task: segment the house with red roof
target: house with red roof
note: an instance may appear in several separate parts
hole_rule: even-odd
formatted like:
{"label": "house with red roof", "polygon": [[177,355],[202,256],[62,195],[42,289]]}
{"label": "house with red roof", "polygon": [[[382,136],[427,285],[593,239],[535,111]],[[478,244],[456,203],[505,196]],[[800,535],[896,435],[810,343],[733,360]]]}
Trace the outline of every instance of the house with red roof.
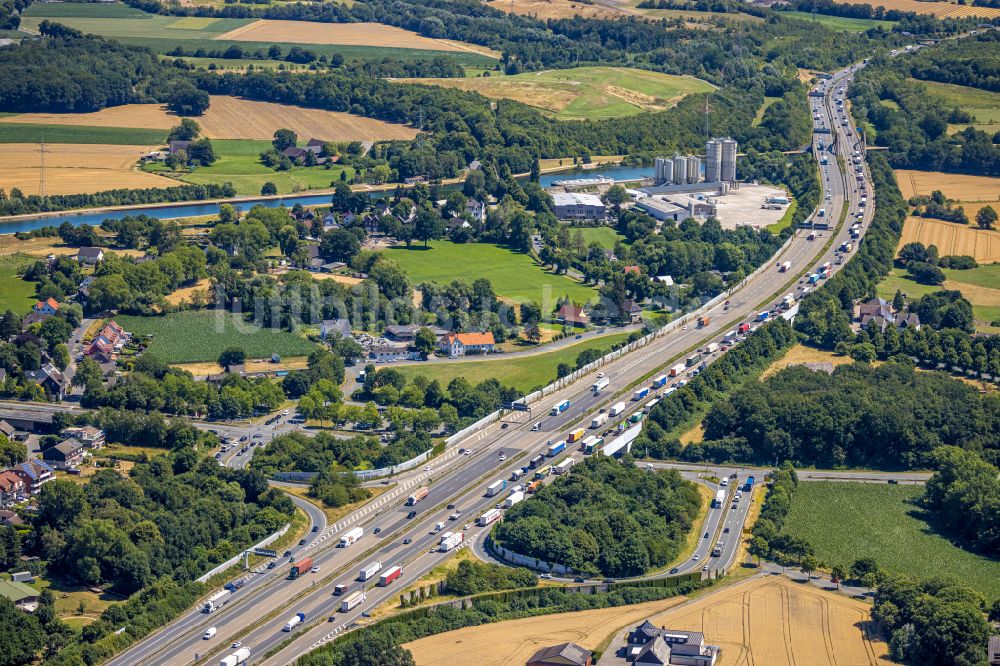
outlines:
{"label": "house with red roof", "polygon": [[450,357],[455,357],[476,354],[484,354],[494,351],[495,341],[492,332],[483,333],[449,333],[443,336],[439,342],[439,348]]}

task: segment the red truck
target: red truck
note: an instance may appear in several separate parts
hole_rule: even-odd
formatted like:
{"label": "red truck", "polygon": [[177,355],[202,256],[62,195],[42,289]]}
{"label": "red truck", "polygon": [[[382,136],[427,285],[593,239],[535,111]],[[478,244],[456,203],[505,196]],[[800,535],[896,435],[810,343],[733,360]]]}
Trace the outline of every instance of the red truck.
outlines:
{"label": "red truck", "polygon": [[739,334],[743,334],[747,333],[750,329],[750,324],[748,323],[742,323],[738,328]]}
{"label": "red truck", "polygon": [[310,557],[306,557],[292,564],[289,577],[295,579],[309,571],[313,564],[313,559]]}
{"label": "red truck", "polygon": [[380,577],[378,585],[383,587],[387,586],[401,576],[403,568],[397,565],[392,567],[384,572]]}

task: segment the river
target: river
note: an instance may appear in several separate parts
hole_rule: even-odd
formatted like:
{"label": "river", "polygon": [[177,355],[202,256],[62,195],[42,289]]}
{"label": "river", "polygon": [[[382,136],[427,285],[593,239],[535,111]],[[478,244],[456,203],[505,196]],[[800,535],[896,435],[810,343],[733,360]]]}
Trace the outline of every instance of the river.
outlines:
{"label": "river", "polygon": [[[0,221],[0,233],[13,233],[32,230],[48,226],[58,226],[64,222],[76,225],[87,224],[98,227],[102,221],[110,219],[121,219],[127,216],[144,215],[160,219],[172,219],[218,215],[220,203],[193,202],[173,205],[159,204],[132,207],[126,210],[109,210],[100,212],[68,211],[37,218]],[[543,175],[540,180],[542,187],[549,187],[555,180],[586,177],[605,176],[618,180],[635,180],[652,175],[652,167],[609,167],[583,171],[579,175],[563,172]],[[270,207],[302,205],[307,206],[329,205],[331,197],[330,193],[320,194],[306,194],[289,195],[279,198],[262,200],[248,197],[244,200],[236,199],[227,202],[244,209],[258,204]],[[393,194],[391,190],[368,193],[374,199],[380,199]]]}

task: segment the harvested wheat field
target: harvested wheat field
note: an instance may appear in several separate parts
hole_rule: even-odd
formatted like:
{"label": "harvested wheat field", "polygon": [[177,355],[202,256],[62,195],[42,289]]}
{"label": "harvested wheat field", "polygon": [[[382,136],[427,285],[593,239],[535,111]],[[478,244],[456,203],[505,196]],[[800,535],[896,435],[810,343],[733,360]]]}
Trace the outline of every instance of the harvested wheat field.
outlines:
{"label": "harvested wheat field", "polygon": [[981,230],[973,225],[963,225],[930,218],[908,217],[905,222],[897,252],[905,243],[920,242],[926,246],[936,245],[941,256],[952,255],[971,255],[980,263],[992,263],[1000,261],[1000,231]]}
{"label": "harvested wheat field", "polygon": [[[271,363],[270,361],[248,360],[244,366],[247,373],[270,372],[285,370],[303,369],[307,367],[307,357],[290,357],[284,358],[278,363]],[[223,373],[223,368],[214,362],[201,362],[195,363],[172,364],[172,367],[188,371],[196,377],[202,377],[210,375]]]}
{"label": "harvested wheat field", "polygon": [[853,359],[849,356],[838,355],[831,352],[810,347],[800,344],[796,344],[785,353],[785,355],[773,362],[760,376],[760,382],[790,366],[818,363],[828,363],[834,366],[853,363]]}
{"label": "harvested wheat field", "polygon": [[451,666],[455,664],[476,664],[480,666],[523,664],[539,648],[570,640],[592,651],[609,635],[628,623],[634,624],[683,602],[684,596],[668,599],[629,606],[542,616],[465,628],[426,637],[403,645],[411,651],[417,666]]}
{"label": "harvested wheat field", "polygon": [[897,181],[902,194],[907,199],[916,195],[929,195],[935,190],[939,190],[949,199],[964,202],[996,201],[1000,196],[1000,178],[928,171],[895,170]]}
{"label": "harvested wheat field", "polygon": [[531,16],[541,20],[567,18],[578,16],[586,18],[609,19],[620,18],[630,15],[640,15],[637,11],[628,5],[616,6],[586,4],[572,0],[516,0],[512,2],[505,0],[489,0],[486,4],[494,9],[525,16]]}
{"label": "harvested wheat field", "polygon": [[[46,144],[44,156],[44,178],[45,192],[50,195],[63,194],[90,193],[119,188],[135,189],[178,186],[178,181],[133,169],[140,156],[156,148],[147,146],[77,144]],[[0,154],[0,187],[8,191],[15,187],[27,194],[40,194],[42,156],[39,144],[11,144],[4,144]]]}
{"label": "harvested wheat field", "polygon": [[705,633],[705,643],[722,647],[716,666],[735,666],[801,664],[816,666],[835,664],[856,666],[893,663],[886,658],[887,645],[869,634],[869,604],[779,577],[762,577],[726,587],[650,618],[655,625],[681,628]]}
{"label": "harvested wheat field", "polygon": [[378,23],[321,23],[285,20],[258,20],[226,33],[219,34],[215,39],[220,40],[259,42],[289,42],[299,44],[312,44],[417,49],[455,52],[459,51],[472,52],[499,59],[499,54],[486,47],[450,40],[428,38],[407,30]]}
{"label": "harvested wheat field", "polygon": [[940,2],[917,0],[879,0],[877,4],[888,10],[897,10],[931,15],[941,18],[962,18],[972,16],[987,18],[992,18],[1000,16],[1000,9],[984,7],[965,6],[948,2]]}
{"label": "harvested wheat field", "polygon": [[[201,125],[204,136],[213,139],[246,139],[271,140],[275,131],[282,128],[293,129],[303,141],[314,138],[332,141],[411,139],[416,136],[417,130],[404,125],[386,122],[347,113],[250,100],[227,96],[211,96],[211,105],[204,115],[193,118]],[[93,113],[41,114],[22,114],[1,119],[0,122],[168,129],[179,123],[179,118],[166,110],[163,106],[152,104],[135,104],[109,108]],[[111,146],[116,149],[133,148],[129,146]]]}
{"label": "harvested wheat field", "polygon": [[112,127],[158,129],[169,129],[178,124],[178,118],[166,112],[165,108],[155,104],[129,104],[120,106],[108,107],[96,112],[84,113],[25,113],[0,119],[1,123],[13,123],[69,125],[96,127]]}

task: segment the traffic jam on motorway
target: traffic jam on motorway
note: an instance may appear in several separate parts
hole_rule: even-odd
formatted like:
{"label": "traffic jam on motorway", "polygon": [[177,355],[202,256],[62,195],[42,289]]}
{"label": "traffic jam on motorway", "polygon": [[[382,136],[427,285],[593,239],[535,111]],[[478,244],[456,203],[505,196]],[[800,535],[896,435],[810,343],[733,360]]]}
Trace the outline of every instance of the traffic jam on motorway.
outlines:
{"label": "traffic jam on motorway", "polygon": [[[462,524],[463,509],[449,502],[446,515],[429,529],[433,539],[427,552],[446,553],[466,544],[466,533],[474,524],[483,529],[502,519],[504,511],[529,498],[549,479],[570,473],[578,455],[614,454],[626,449],[640,432],[644,417],[664,398],[679,389],[727,350],[739,344],[774,317],[792,318],[798,310],[797,300],[831,275],[835,265],[841,265],[860,239],[867,195],[862,155],[856,149],[849,159],[857,182],[852,191],[862,194],[851,216],[850,238],[835,249],[833,261],[821,263],[799,280],[798,296],[791,292],[713,341],[707,343],[631,394],[578,422],[560,440],[551,439],[524,465],[505,477],[488,483],[482,496],[497,502],[473,521]],[[404,561],[384,562],[380,556],[363,565],[351,579],[332,583],[331,595],[338,601],[333,612],[298,610],[280,625],[280,633],[290,633],[320,616],[333,623],[338,612],[361,611],[374,588],[391,586],[404,577]],[[745,513],[736,510],[747,504],[756,479],[752,475],[741,483],[735,474],[720,481],[712,508],[719,511],[706,519],[706,525],[715,525],[703,534],[706,547],[721,529],[707,555],[717,558],[734,555],[736,541],[728,537],[734,528],[737,534]],[[284,554],[290,559],[289,580],[321,572],[313,557],[297,558],[289,551]],[[404,502],[407,520],[417,517],[416,507],[434,494],[427,484],[414,490]],[[212,615],[240,586],[241,580],[208,597],[201,611]],[[251,649],[234,640],[230,653],[221,658],[220,666],[235,666],[249,661]],[[228,438],[222,452],[238,448],[238,456],[249,452],[261,439],[259,435],[246,435]],[[818,140],[818,154],[825,178],[826,201],[831,200],[827,153],[835,153],[834,147]],[[351,548],[365,535],[365,527],[356,526],[339,535],[338,548]],[[611,387],[612,380],[600,371],[590,389],[596,398]],[[562,415],[572,406],[569,399],[556,403],[547,414],[551,417]],[[836,101],[842,126],[848,127],[840,87]],[[827,218],[814,226],[831,229],[830,216],[821,207],[814,218]],[[777,263],[777,271],[784,274],[794,268],[788,260]],[[206,629],[202,638],[209,640],[218,633],[215,626]],[[698,329],[710,324],[708,315],[697,318]],[[816,227],[806,237],[810,241],[823,237]],[[541,431],[543,419],[533,422],[530,431]],[[501,450],[496,467],[502,466],[507,457]],[[817,122],[822,123],[819,107],[814,108]],[[696,565],[700,556],[696,552],[690,560]],[[478,513],[481,503],[467,510]],[[472,450],[460,449],[459,454],[471,454]],[[403,546],[412,543],[412,538],[404,539]],[[679,573],[680,568],[673,568],[669,574]],[[381,529],[376,527],[371,534],[378,535]],[[726,300],[724,311],[728,311],[730,303]],[[376,606],[381,598],[371,600]]]}

